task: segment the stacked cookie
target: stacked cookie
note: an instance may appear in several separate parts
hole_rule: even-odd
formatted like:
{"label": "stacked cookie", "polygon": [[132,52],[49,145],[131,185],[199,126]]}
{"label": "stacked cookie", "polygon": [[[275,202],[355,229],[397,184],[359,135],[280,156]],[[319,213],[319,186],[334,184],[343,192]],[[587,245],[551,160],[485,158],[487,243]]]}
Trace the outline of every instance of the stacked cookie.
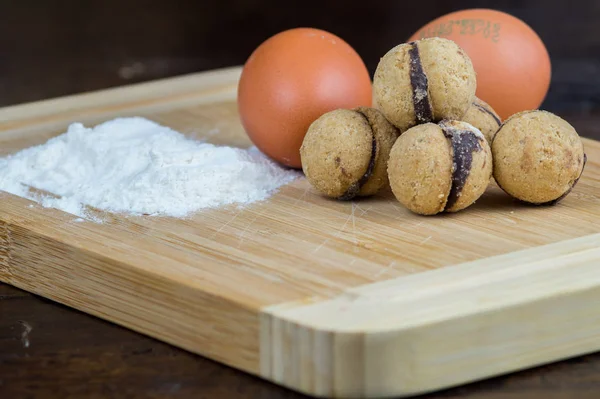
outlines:
{"label": "stacked cookie", "polygon": [[374,107],[334,111],[324,114],[309,127],[301,149],[302,168],[308,180],[318,191],[326,196],[343,200],[372,195],[388,184],[399,202],[415,213],[426,215],[459,211],[473,204],[485,191],[493,176],[498,185],[508,194],[522,201],[534,204],[556,203],[568,194],[581,176],[586,161],[583,145],[576,131],[566,121],[548,112],[535,110],[517,113],[503,123],[491,107],[476,97],[476,74],[469,56],[453,41],[440,38],[429,38],[395,46],[381,58],[373,79]]}

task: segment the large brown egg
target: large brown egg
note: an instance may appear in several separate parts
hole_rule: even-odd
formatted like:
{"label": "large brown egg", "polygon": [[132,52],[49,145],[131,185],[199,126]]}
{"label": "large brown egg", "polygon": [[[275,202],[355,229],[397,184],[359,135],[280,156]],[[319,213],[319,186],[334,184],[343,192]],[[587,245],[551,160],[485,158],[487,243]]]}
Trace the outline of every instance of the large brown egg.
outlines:
{"label": "large brown egg", "polygon": [[238,108],[242,125],[253,143],[264,153],[281,164],[295,168],[301,168],[300,149],[304,137],[311,123],[325,113],[340,108],[352,108],[372,105],[372,89],[370,75],[362,59],[350,45],[340,38],[326,31],[310,28],[295,28],[276,34],[261,44],[251,55],[244,66],[238,86]]}
{"label": "large brown egg", "polygon": [[535,109],[541,105],[548,91],[551,79],[551,63],[546,47],[536,32],[523,21],[509,14],[500,11],[488,9],[468,9],[444,15],[426,24],[408,39],[410,41],[426,37],[441,37],[455,41],[470,57],[477,75],[477,87],[476,96],[486,102],[504,119],[520,111]]}

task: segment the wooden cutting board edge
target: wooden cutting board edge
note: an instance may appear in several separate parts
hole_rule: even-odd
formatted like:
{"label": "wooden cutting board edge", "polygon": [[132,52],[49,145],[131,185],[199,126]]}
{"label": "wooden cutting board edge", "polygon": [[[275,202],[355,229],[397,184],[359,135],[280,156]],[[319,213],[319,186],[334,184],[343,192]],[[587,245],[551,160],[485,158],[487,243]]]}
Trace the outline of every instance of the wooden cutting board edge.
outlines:
{"label": "wooden cutting board edge", "polygon": [[[214,293],[194,289],[191,281],[155,274],[142,267],[118,261],[116,254],[102,253],[102,245],[92,248],[55,240],[47,233],[48,226],[33,225],[27,229],[4,211],[0,219],[0,280],[28,291],[256,375],[286,387],[316,396],[339,397],[370,397],[405,396],[433,391],[594,351],[600,349],[600,315],[593,304],[600,302],[600,233],[354,288],[335,298],[308,298],[304,301],[253,308]],[[43,284],[31,284],[33,274],[39,279],[44,272]],[[62,216],[57,212],[57,219],[50,225],[60,225]],[[114,279],[117,272],[129,278]]]}
{"label": "wooden cutting board edge", "polygon": [[286,304],[261,309],[261,375],[280,384],[317,396],[350,397],[396,397],[426,393],[595,351],[600,349],[600,316],[595,305],[600,301],[600,233],[416,274],[350,289],[339,297],[310,304]]}
{"label": "wooden cutting board edge", "polygon": [[[197,105],[220,100],[230,100],[236,97],[237,85],[241,72],[241,66],[232,67],[162,79],[112,88],[77,94],[0,108],[0,135],[8,131],[20,130],[34,127],[64,125],[65,120],[79,120],[93,116],[114,115],[115,111],[125,113],[129,110],[147,110],[167,104],[174,104],[192,102]],[[57,108],[62,111],[57,113]]]}
{"label": "wooden cutting board edge", "polygon": [[[7,283],[291,388],[314,396],[359,397],[404,396],[427,392],[574,356],[600,349],[600,317],[594,311],[593,303],[600,303],[600,274],[596,265],[600,260],[600,235],[596,234],[350,289],[337,298],[308,298],[304,301],[257,308],[222,298],[218,293],[195,291],[189,281],[158,278],[142,268],[131,268],[128,281],[114,282],[111,270],[127,268],[127,264],[114,261],[110,253],[54,240],[38,226],[23,227],[23,216],[4,209],[0,215],[0,280]],[[65,114],[55,118],[52,110],[64,105],[72,115],[113,113],[112,101],[119,99],[119,109],[153,107],[169,101],[197,101],[196,97],[231,100],[241,68],[230,68],[213,73],[203,73],[136,85],[90,93],[0,109],[0,132],[13,132],[64,123]],[[43,261],[47,262],[50,253],[53,263],[45,284],[31,286],[28,276],[48,268],[35,267]],[[173,307],[163,308],[156,298],[161,295],[168,296]],[[214,320],[214,306],[221,310],[223,317]],[[96,106],[102,97],[107,108]],[[173,83],[179,87],[169,95]],[[586,138],[586,144],[598,144]]]}

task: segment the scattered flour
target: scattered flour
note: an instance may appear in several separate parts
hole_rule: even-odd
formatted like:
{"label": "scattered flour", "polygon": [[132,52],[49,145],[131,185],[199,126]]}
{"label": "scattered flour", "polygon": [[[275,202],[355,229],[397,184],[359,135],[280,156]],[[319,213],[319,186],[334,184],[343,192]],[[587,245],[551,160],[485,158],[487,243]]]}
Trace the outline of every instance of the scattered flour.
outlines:
{"label": "scattered flour", "polygon": [[[0,158],[0,190],[33,200],[45,207],[56,208],[77,216],[86,217],[85,204],[106,211],[118,213],[184,217],[198,210],[232,204],[247,204],[266,199],[280,187],[299,177],[299,172],[280,167],[255,148],[245,149],[214,145],[193,140],[169,128],[143,118],[117,118],[88,129],[80,123],[71,123],[67,132],[39,146],[29,148],[4,158]],[[55,195],[36,194],[29,186]]]}

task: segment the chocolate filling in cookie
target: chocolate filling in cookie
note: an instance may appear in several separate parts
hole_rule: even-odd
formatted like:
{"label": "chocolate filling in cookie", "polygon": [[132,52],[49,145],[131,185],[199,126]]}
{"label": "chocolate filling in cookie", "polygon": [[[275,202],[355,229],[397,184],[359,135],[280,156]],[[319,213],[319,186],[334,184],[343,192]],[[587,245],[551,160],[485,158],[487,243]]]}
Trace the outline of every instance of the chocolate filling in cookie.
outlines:
{"label": "chocolate filling in cookie", "polygon": [[479,104],[475,103],[473,103],[474,106],[483,112],[488,114],[493,117],[493,118],[497,123],[499,127],[502,123],[500,119],[492,112],[488,109],[484,107]]}
{"label": "chocolate filling in cookie", "polygon": [[431,105],[429,100],[428,89],[428,79],[423,68],[417,43],[411,42],[411,47],[409,51],[410,63],[410,78],[412,89],[412,94],[415,117],[418,124],[425,123],[433,121],[433,114]]}
{"label": "chocolate filling in cookie", "polygon": [[372,174],[375,166],[376,161],[377,149],[377,141],[374,127],[367,115],[359,110],[356,110],[366,121],[369,125],[372,133],[372,144],[371,153],[367,168],[364,174],[355,182],[350,185],[344,194],[338,198],[341,200],[349,200],[354,198],[360,191],[364,184],[368,181]]}
{"label": "chocolate filling in cookie", "polygon": [[481,138],[477,136],[474,132],[467,130],[460,130],[449,126],[443,123],[439,123],[442,129],[445,137],[449,139],[452,146],[453,158],[453,168],[451,189],[450,190],[444,210],[452,208],[459,198],[469,176],[471,170],[473,159],[473,152],[478,151],[482,151]]}

